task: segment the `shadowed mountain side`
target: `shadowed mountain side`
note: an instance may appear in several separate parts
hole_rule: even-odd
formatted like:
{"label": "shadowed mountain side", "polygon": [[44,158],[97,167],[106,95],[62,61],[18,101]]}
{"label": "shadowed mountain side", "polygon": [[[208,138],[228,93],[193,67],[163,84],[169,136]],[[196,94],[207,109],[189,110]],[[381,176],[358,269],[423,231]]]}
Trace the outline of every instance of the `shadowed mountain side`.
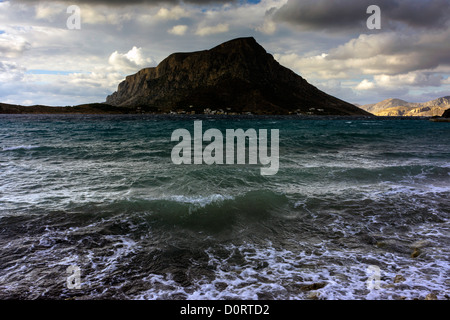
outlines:
{"label": "shadowed mountain side", "polygon": [[447,109],[442,116],[444,118],[450,118],[450,109]]}
{"label": "shadowed mountain side", "polygon": [[442,115],[441,117],[434,117],[430,119],[431,121],[436,122],[450,122],[450,109],[447,109]]}
{"label": "shadowed mountain side", "polygon": [[351,104],[324,93],[290,70],[282,66],[253,38],[239,38],[224,43],[210,50],[187,53],[174,53],[161,62],[157,67],[144,69],[133,75],[128,76],[119,86],[117,91],[107,98],[106,103],[116,106],[129,107],[156,108],[163,112],[175,110],[202,112],[206,108],[227,110],[233,112],[251,112],[257,114],[286,114],[293,113],[335,115],[371,115],[365,111]]}

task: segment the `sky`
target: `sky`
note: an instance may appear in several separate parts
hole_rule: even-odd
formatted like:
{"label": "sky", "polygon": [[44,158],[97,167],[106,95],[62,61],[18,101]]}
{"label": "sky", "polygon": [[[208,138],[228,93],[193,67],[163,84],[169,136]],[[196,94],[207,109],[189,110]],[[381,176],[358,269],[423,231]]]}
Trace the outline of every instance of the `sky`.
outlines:
{"label": "sky", "polygon": [[[58,1],[0,0],[0,102],[12,104],[66,106],[105,101],[107,96],[114,92],[127,75],[133,74],[146,67],[154,67],[171,53],[196,51],[213,48],[223,42],[240,37],[253,37],[283,65],[289,68],[323,91],[349,102],[360,104],[374,103],[390,98],[397,98],[412,102],[423,102],[450,95],[450,0],[201,0],[127,0],[62,0]],[[367,20],[374,22],[374,12],[366,10],[373,4],[380,8],[380,29],[368,28]],[[72,5],[79,9],[79,21],[76,15]]]}

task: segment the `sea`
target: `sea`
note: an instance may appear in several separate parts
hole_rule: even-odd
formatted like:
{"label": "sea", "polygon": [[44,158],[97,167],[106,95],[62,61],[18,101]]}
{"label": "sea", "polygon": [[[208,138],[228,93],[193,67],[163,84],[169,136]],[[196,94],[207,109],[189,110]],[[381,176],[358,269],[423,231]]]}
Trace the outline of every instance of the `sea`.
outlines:
{"label": "sea", "polygon": [[[0,299],[45,300],[396,300],[431,299],[448,300],[450,295],[450,123],[439,123],[421,119],[352,117],[276,116],[140,115],[0,115]],[[179,128],[194,132],[194,121],[202,121],[204,129],[279,130],[279,169],[275,175],[261,175],[262,164],[174,164],[171,152],[177,143],[171,140],[172,133]]]}

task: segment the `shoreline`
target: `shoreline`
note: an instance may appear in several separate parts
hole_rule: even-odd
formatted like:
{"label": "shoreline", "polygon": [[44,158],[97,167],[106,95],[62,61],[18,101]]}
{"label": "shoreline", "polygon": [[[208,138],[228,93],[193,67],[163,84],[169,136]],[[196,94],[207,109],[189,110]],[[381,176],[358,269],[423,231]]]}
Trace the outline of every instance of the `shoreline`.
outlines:
{"label": "shoreline", "polygon": [[203,115],[220,116],[224,115],[239,116],[253,115],[272,116],[278,115],[283,116],[293,115],[310,116],[355,116],[374,117],[363,110],[359,113],[331,113],[327,112],[323,109],[317,108],[311,108],[307,111],[301,112],[299,109],[295,110],[290,110],[286,109],[282,112],[273,112],[265,110],[252,111],[239,108],[215,108],[195,106],[176,108],[160,108],[152,106],[115,106],[105,103],[92,103],[73,106],[47,106],[43,105],[25,106],[0,103],[0,114],[120,114],[155,115],[159,114],[166,115]]}
{"label": "shoreline", "polygon": [[135,113],[67,113],[0,113],[0,117],[5,116],[53,116],[57,117],[84,116],[90,116],[129,117],[159,117],[167,119],[183,119],[181,118],[191,119],[270,119],[291,120],[289,119],[308,120],[327,120],[331,119],[342,120],[371,120],[375,121],[380,120],[401,120],[440,122],[448,122],[445,118],[436,120],[429,117],[404,117],[400,116],[396,117],[392,116],[375,116],[353,115],[299,115],[277,114],[270,115],[268,114],[225,114],[221,115],[201,114],[181,114],[159,113],[144,113],[146,114]]}
{"label": "shoreline", "polygon": [[145,111],[140,107],[117,107],[103,103],[97,103],[74,106],[45,106],[41,105],[31,106],[12,105],[8,104],[0,103],[0,115],[45,115],[70,116],[74,115],[111,116],[115,115],[120,116],[148,116],[181,117],[192,118],[201,117],[216,118],[216,119],[237,117],[242,118],[250,117],[267,118],[274,118],[281,117],[285,118],[316,119],[339,118],[361,119],[384,120],[424,120],[432,122],[450,122],[449,118],[440,117],[406,116],[383,116],[356,114],[323,114],[301,113],[292,112],[286,113],[276,113],[272,114],[268,113],[234,112],[191,112],[181,111],[176,112],[172,111]]}

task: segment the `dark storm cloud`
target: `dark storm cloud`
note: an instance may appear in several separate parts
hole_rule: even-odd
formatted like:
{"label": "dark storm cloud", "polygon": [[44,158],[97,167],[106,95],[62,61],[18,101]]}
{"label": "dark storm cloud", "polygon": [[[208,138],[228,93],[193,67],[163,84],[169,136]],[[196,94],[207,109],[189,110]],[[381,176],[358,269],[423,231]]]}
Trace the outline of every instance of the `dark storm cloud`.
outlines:
{"label": "dark storm cloud", "polygon": [[404,0],[398,1],[398,5],[396,9],[391,12],[386,12],[387,16],[392,20],[402,22],[412,27],[437,28],[445,27],[450,18],[450,0],[431,0],[411,1]]}
{"label": "dark storm cloud", "polygon": [[[57,2],[66,2],[69,4],[82,4],[99,5],[122,6],[137,4],[178,4],[182,2],[184,3],[191,4],[203,5],[210,4],[219,4],[234,3],[238,0],[57,0]],[[37,3],[42,2],[46,2],[39,0],[13,0],[13,2]]]}
{"label": "dark storm cloud", "polygon": [[285,22],[308,29],[339,30],[358,29],[356,28],[364,27],[369,16],[366,12],[369,5],[378,5],[381,10],[383,28],[395,28],[402,24],[407,27],[433,29],[434,28],[445,28],[450,18],[450,0],[343,0],[339,1],[333,0],[302,0],[304,1],[289,0],[286,4],[277,11],[274,16],[275,21]]}

